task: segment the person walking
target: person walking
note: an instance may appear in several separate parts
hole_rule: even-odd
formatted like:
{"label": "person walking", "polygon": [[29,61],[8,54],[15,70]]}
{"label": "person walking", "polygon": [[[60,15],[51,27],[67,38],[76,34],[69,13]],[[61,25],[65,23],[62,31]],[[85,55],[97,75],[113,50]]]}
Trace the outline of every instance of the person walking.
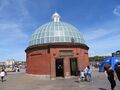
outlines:
{"label": "person walking", "polygon": [[104,66],[105,74],[109,81],[111,85],[111,89],[109,90],[114,90],[115,86],[116,86],[116,82],[114,78],[115,76],[114,72],[111,67],[111,65],[106,66],[108,67]]}
{"label": "person walking", "polygon": [[120,63],[119,61],[116,65],[115,70],[118,80],[120,81]]}
{"label": "person walking", "polygon": [[5,76],[5,72],[3,68],[0,74],[2,83],[3,81],[5,80],[3,80]]}
{"label": "person walking", "polygon": [[87,74],[88,76],[88,80],[89,82],[92,81],[92,68],[91,70],[90,66],[87,66],[88,70]]}
{"label": "person walking", "polygon": [[88,74],[88,67],[89,66],[85,67],[84,72],[85,77],[85,81],[89,80],[88,79],[87,75],[88,77],[87,72]]}

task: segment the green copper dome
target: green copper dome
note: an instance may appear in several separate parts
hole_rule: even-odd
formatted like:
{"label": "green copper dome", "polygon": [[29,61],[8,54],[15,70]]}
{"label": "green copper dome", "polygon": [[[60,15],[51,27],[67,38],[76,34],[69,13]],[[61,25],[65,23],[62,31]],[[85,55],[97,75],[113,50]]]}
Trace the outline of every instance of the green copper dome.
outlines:
{"label": "green copper dome", "polygon": [[56,14],[53,14],[52,19],[53,17],[53,21],[47,23],[41,26],[33,33],[31,38],[29,42],[29,46],[41,44],[50,43],[55,43],[60,42],[58,43],[63,42],[61,43],[66,42],[71,42],[85,44],[85,40],[84,40],[82,35],[79,30],[72,25],[64,22],[62,22],[58,19],[60,19],[60,17],[58,13],[54,13]]}

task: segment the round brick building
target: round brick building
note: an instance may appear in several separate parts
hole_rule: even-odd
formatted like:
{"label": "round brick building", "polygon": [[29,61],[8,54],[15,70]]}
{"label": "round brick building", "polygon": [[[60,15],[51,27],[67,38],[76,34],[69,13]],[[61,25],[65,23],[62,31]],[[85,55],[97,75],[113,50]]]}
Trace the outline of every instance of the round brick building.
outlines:
{"label": "round brick building", "polygon": [[26,51],[26,59],[27,65],[26,72],[29,74],[34,74],[39,75],[42,77],[54,79],[57,77],[69,78],[72,76],[76,76],[76,72],[79,70],[83,70],[82,69],[89,64],[88,51],[89,47],[85,44],[85,40],[84,40],[82,35],[80,31],[72,25],[64,22],[60,21],[61,16],[57,13],[54,13],[52,16],[52,21],[42,25],[33,33],[29,42],[29,45],[25,51]]}

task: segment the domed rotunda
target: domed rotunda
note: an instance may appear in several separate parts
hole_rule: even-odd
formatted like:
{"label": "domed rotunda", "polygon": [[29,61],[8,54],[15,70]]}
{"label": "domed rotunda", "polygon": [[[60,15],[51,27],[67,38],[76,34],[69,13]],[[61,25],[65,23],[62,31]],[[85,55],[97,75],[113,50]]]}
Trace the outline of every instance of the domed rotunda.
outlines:
{"label": "domed rotunda", "polygon": [[84,67],[88,65],[89,63],[88,55],[88,51],[89,47],[85,44],[85,41],[80,31],[72,25],[64,22],[60,21],[60,17],[61,18],[59,14],[55,12],[52,16],[52,21],[42,25],[33,33],[30,40],[29,41],[29,45],[25,51],[26,51],[26,59],[27,65],[26,72],[29,74],[36,74],[43,78],[43,77],[46,78],[56,79],[56,77],[70,78],[72,76],[76,76],[76,71],[84,69]]}

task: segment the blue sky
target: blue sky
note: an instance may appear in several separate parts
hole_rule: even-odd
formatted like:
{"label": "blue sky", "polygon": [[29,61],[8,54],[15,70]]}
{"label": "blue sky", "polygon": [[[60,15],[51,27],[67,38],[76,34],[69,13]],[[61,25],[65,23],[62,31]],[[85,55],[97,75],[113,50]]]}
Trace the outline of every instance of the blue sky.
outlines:
{"label": "blue sky", "polygon": [[29,39],[30,39],[31,35],[38,27],[47,22],[51,21],[51,16],[56,10],[61,16],[61,20],[65,22],[69,23],[73,25],[79,29],[83,35],[85,40],[86,40],[87,45],[90,47],[89,52],[89,56],[93,56],[100,55],[98,56],[107,55],[111,55],[111,53],[117,51],[115,50],[120,50],[120,0],[0,0],[0,61],[3,61],[7,59],[25,60],[25,54],[24,50],[27,48]]}

